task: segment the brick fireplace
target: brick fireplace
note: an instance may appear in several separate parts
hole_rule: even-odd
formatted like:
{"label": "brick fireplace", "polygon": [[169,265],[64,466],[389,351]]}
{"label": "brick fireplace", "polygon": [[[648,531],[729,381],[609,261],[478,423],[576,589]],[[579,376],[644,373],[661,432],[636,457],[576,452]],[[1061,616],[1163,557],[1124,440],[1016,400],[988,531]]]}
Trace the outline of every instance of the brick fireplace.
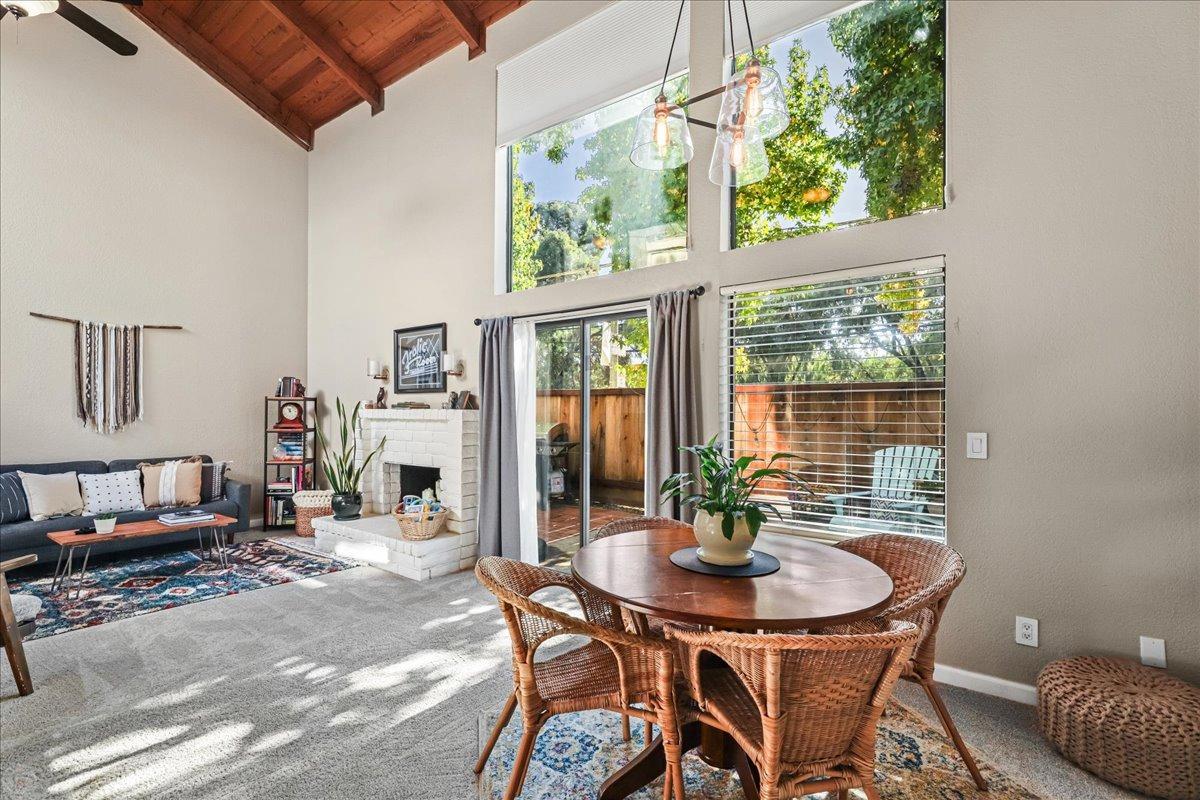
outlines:
{"label": "brick fireplace", "polygon": [[[424,409],[363,409],[360,415],[361,429],[358,444],[359,455],[373,450],[386,435],[384,449],[368,466],[362,480],[364,517],[360,520],[340,522],[328,517],[314,521],[317,546],[329,552],[362,560],[405,577],[422,580],[472,567],[477,557],[477,533],[479,412],[470,410]],[[450,512],[446,530],[434,539],[420,542],[404,541],[390,512],[403,494],[418,494],[436,477],[439,499]]]}

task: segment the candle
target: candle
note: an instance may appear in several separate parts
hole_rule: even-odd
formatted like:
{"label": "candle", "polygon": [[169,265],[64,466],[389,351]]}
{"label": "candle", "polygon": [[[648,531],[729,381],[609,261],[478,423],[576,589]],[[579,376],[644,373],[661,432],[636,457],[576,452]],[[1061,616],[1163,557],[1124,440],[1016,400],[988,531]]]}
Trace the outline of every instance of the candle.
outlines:
{"label": "candle", "polygon": [[378,360],[372,359],[368,359],[368,377],[374,377],[380,374],[380,366]]}

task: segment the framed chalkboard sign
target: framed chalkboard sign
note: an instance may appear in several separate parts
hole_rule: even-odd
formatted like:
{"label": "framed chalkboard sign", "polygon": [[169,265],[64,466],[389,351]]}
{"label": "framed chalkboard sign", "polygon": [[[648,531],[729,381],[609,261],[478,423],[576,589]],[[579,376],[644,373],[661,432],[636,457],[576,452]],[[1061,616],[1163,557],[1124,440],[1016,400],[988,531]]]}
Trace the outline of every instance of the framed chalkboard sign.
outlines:
{"label": "framed chalkboard sign", "polygon": [[431,392],[444,392],[446,388],[446,375],[443,369],[443,355],[446,337],[446,323],[394,330],[394,393]]}

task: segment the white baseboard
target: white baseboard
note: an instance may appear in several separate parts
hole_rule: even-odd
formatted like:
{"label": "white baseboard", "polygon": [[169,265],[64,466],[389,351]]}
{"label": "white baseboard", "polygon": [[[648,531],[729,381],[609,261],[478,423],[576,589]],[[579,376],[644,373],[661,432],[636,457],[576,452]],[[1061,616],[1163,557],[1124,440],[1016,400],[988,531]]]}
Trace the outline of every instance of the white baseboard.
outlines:
{"label": "white baseboard", "polygon": [[1037,701],[1036,689],[1034,686],[942,664],[936,664],[934,674],[935,681],[1028,705],[1036,705]]}

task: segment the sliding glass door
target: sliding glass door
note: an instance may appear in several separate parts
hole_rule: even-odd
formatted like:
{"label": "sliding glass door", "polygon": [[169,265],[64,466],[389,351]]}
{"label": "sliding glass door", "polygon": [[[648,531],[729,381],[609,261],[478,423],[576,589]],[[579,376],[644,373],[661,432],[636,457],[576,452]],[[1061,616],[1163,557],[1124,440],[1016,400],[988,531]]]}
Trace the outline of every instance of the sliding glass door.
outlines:
{"label": "sliding glass door", "polygon": [[541,323],[536,328],[537,460],[539,561],[564,566],[577,549],[587,543],[590,532],[615,519],[644,514],[645,398],[649,348],[647,319],[644,312]]}

